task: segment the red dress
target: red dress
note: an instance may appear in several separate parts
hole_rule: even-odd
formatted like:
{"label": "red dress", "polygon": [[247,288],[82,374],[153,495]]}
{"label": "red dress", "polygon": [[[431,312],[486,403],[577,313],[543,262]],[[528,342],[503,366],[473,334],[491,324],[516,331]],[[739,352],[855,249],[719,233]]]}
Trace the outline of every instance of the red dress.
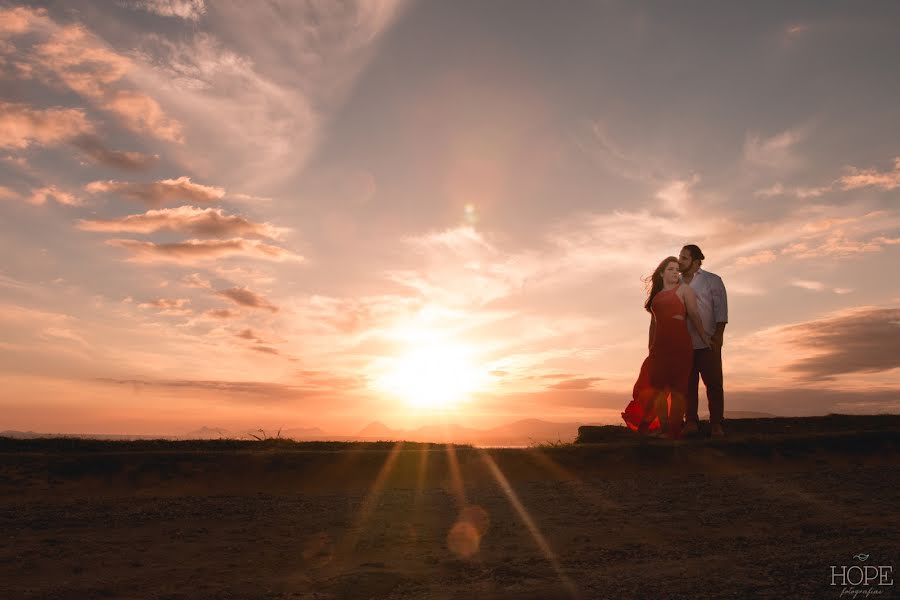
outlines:
{"label": "red dress", "polygon": [[669,407],[669,434],[673,437],[678,437],[683,419],[684,405],[693,359],[693,344],[687,328],[685,305],[676,293],[678,287],[658,292],[654,297],[651,307],[656,322],[654,338],[649,354],[642,365],[639,377],[633,388],[633,399],[621,415],[630,429],[637,430],[643,420],[650,421],[649,432],[658,431],[661,425],[653,400],[659,392],[671,393]]}

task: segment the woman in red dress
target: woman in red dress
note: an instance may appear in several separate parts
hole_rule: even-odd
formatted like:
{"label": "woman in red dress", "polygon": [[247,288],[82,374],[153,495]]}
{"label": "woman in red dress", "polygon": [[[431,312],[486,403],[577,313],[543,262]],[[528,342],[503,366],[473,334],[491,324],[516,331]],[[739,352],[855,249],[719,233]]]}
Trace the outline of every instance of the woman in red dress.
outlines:
{"label": "woman in red dress", "polygon": [[694,291],[687,285],[681,284],[677,258],[670,256],[663,260],[651,276],[651,286],[645,308],[651,315],[649,354],[642,365],[639,377],[633,389],[633,399],[622,414],[628,427],[642,434],[667,435],[676,440],[679,436],[683,422],[686,396],[693,358],[693,344],[687,328],[686,317],[690,318],[696,329],[704,337],[703,341],[711,347],[711,343],[701,323]]}

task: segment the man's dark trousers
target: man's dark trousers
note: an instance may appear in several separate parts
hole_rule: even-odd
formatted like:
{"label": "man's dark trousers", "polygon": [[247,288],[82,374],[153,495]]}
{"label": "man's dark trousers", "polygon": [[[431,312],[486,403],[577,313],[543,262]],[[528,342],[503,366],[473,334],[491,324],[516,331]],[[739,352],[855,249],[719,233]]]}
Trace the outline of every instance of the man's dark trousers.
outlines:
{"label": "man's dark trousers", "polygon": [[721,423],[724,417],[724,398],[721,349],[702,348],[694,350],[694,361],[688,385],[688,392],[686,400],[686,421],[699,422],[698,408],[699,402],[699,381],[701,377],[706,388],[711,426]]}

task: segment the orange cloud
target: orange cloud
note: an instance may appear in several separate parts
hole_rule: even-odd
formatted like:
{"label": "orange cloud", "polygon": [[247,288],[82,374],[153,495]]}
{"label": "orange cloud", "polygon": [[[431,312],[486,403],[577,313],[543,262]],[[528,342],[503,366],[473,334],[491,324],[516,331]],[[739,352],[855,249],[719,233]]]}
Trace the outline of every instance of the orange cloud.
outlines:
{"label": "orange cloud", "polygon": [[39,41],[30,48],[22,51],[10,44],[0,47],[0,52],[5,54],[18,53],[16,65],[20,78],[37,78],[49,84],[60,83],[105,110],[112,112],[130,129],[137,132],[148,133],[161,139],[177,142],[183,141],[180,123],[168,117],[154,99],[138,90],[122,88],[121,83],[134,66],[130,59],[111,50],[99,39],[79,24],[60,26],[49,19],[44,11],[17,10],[0,12],[0,31],[9,35],[20,35],[36,31]]}
{"label": "orange cloud", "polygon": [[192,310],[186,306],[191,303],[189,299],[175,299],[159,298],[143,303],[137,305],[142,309],[158,309],[162,315],[166,315],[181,316],[191,314]]}
{"label": "orange cloud", "polygon": [[860,169],[853,167],[848,168],[849,173],[841,178],[840,182],[845,190],[857,189],[864,187],[875,187],[885,190],[892,190],[900,187],[900,157],[894,158],[894,167],[892,171],[884,172],[880,172],[876,169]]}
{"label": "orange cloud", "polygon": [[131,69],[131,60],[106,48],[80,25],[70,25],[57,29],[46,42],[34,47],[34,56],[38,64],[54,74],[66,85],[75,92],[92,99],[102,98],[109,85],[118,81]]}
{"label": "orange cloud", "polygon": [[256,240],[248,240],[240,238],[227,240],[200,240],[194,239],[183,242],[158,244],[151,242],[123,239],[108,240],[106,244],[115,247],[123,248],[131,252],[131,261],[144,263],[167,262],[187,264],[233,256],[239,256],[276,261],[302,261],[303,258],[283,248],[262,243]]}
{"label": "orange cloud", "polygon": [[122,90],[113,94],[111,98],[102,104],[102,108],[115,113],[122,119],[127,127],[138,132],[148,132],[162,139],[178,142],[182,142],[181,125],[176,121],[167,117],[160,106],[155,100],[143,93],[129,90]]}
{"label": "orange cloud", "polygon": [[833,190],[832,185],[813,187],[804,187],[800,186],[789,188],[780,183],[776,183],[768,188],[761,189],[755,192],[755,196],[766,197],[766,198],[780,196],[793,196],[800,199],[817,198]]}
{"label": "orange cloud", "polygon": [[246,235],[272,239],[279,237],[280,230],[268,224],[254,223],[241,216],[227,214],[221,209],[206,208],[202,209],[189,206],[182,206],[172,209],[150,210],[143,214],[131,215],[120,219],[104,220],[80,220],[77,225],[81,230],[103,232],[152,233],[163,230],[168,230],[209,237],[230,237]]}
{"label": "orange cloud", "polygon": [[263,297],[246,288],[238,288],[236,287],[216,292],[217,295],[224,297],[242,306],[269,310],[276,313],[279,309]]}
{"label": "orange cloud", "polygon": [[93,128],[86,118],[84,112],[79,109],[52,108],[48,109],[35,109],[23,104],[0,102],[0,147],[23,149],[33,144],[44,145],[55,145],[80,135],[92,132]]}
{"label": "orange cloud", "polygon": [[738,266],[750,266],[770,263],[776,260],[776,254],[771,250],[764,250],[748,256],[740,257],[734,262]]}
{"label": "orange cloud", "polygon": [[156,206],[168,202],[182,200],[194,202],[212,202],[223,199],[225,192],[223,188],[193,183],[188,176],[183,176],[176,179],[169,179],[151,183],[141,183],[123,182],[111,180],[91,182],[85,186],[85,190],[91,193],[117,193],[130,199],[152,206]]}
{"label": "orange cloud", "polygon": [[818,258],[825,256],[832,256],[843,257],[873,252],[880,252],[886,246],[900,243],[900,238],[889,238],[885,236],[878,236],[868,239],[850,239],[841,232],[837,232],[819,243],[801,242],[791,244],[782,250],[781,254],[803,259]]}
{"label": "orange cloud", "polygon": [[83,204],[81,200],[69,193],[61,190],[55,186],[51,185],[34,190],[27,201],[31,204],[36,205],[42,205],[46,203],[48,199],[52,199],[59,204],[73,206],[79,206]]}
{"label": "orange cloud", "polygon": [[203,314],[215,318],[222,319],[226,319],[236,317],[237,313],[228,309],[210,309]]}
{"label": "orange cloud", "polygon": [[46,9],[34,9],[26,7],[16,7],[11,9],[0,10],[0,36],[9,36],[20,35],[26,33],[32,29],[42,20],[46,19]]}

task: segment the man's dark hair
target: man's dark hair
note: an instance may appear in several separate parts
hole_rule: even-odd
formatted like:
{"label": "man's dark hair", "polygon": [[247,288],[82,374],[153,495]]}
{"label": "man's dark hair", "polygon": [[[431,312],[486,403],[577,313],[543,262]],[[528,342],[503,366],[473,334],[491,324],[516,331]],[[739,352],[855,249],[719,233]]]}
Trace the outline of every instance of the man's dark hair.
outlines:
{"label": "man's dark hair", "polygon": [[705,257],[702,252],[698,246],[694,244],[684,245],[683,249],[687,249],[690,253],[692,257],[692,260],[700,260],[701,264]]}

